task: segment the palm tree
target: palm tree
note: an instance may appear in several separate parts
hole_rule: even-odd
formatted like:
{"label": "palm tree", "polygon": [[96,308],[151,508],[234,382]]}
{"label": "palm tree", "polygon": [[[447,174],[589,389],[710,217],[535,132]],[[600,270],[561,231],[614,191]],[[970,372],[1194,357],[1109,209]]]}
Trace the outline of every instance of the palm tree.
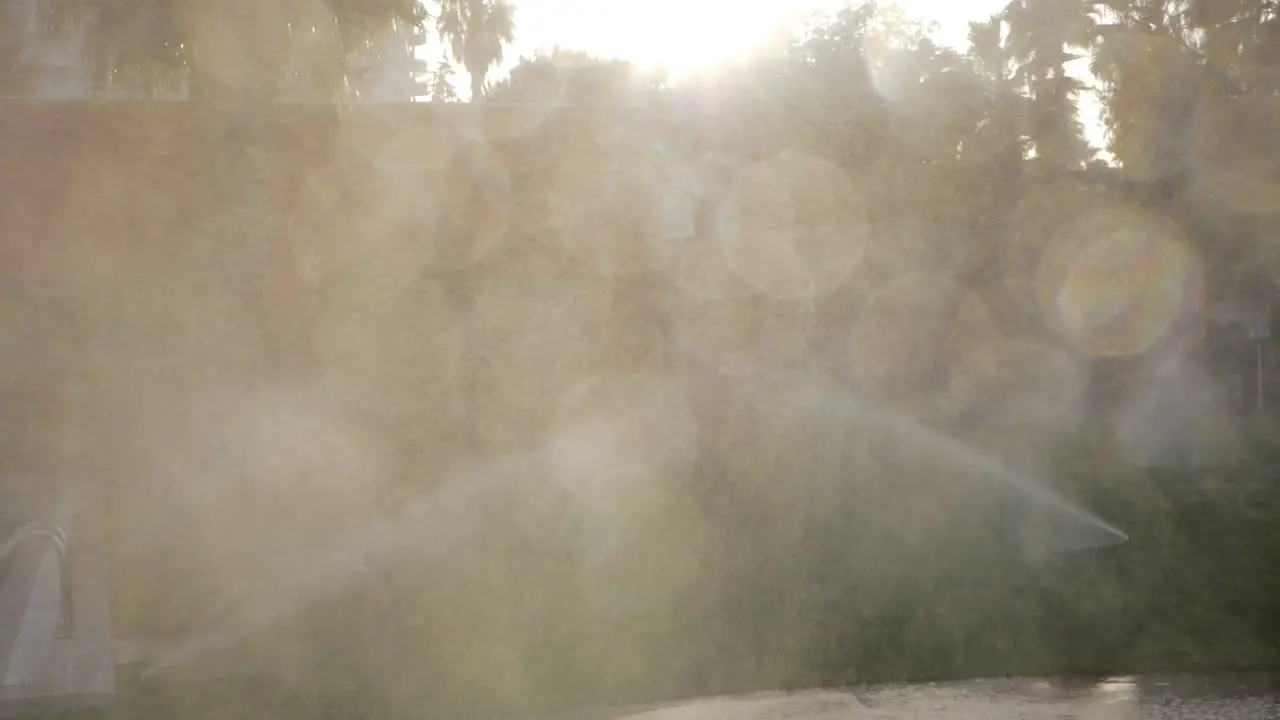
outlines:
{"label": "palm tree", "polygon": [[1071,49],[1086,47],[1093,36],[1093,20],[1087,4],[1079,0],[1014,0],[1005,9],[1002,20],[1008,24],[1007,48],[1017,64],[1015,78],[1022,91],[1032,99],[1029,132],[1037,157],[1057,166],[1080,167],[1090,155],[1076,111],[1076,98],[1082,89],[1082,83],[1068,74],[1066,64],[1080,56]]}
{"label": "palm tree", "polygon": [[1187,141],[1195,106],[1207,97],[1224,98],[1252,91],[1270,92],[1264,58],[1269,22],[1277,10],[1275,0],[1101,0],[1093,3],[1098,22],[1092,49],[1091,69],[1101,83],[1111,152],[1127,166],[1158,174],[1172,172]]}
{"label": "palm tree", "polygon": [[1016,164],[1025,156],[1029,140],[1024,133],[1023,120],[1029,113],[1030,99],[1020,93],[1017,84],[1017,63],[1005,43],[1003,35],[1006,25],[1001,16],[997,15],[984,22],[971,23],[969,31],[970,50],[968,54],[973,63],[975,73],[986,84],[985,109],[974,139],[974,146],[988,150],[979,154],[1004,152],[1011,153]]}
{"label": "palm tree", "polygon": [[1274,93],[1277,58],[1268,57],[1280,48],[1280,35],[1276,35],[1278,3],[1274,0],[1096,0],[1091,3],[1097,22],[1092,46],[1091,71],[1102,83],[1111,150],[1118,157],[1137,165],[1155,162],[1155,156],[1176,151],[1176,144],[1183,141],[1180,129],[1169,124],[1187,115],[1191,104],[1206,91],[1218,98],[1252,92]]}
{"label": "palm tree", "polygon": [[489,70],[504,60],[504,45],[514,40],[514,8],[505,0],[440,0],[440,8],[436,20],[439,34],[448,44],[452,57],[461,63],[470,75],[471,102],[481,102],[485,95],[485,79]]}
{"label": "palm tree", "polygon": [[[969,31],[970,48],[968,53],[977,76],[983,83],[982,106],[976,128],[962,146],[962,159],[988,167],[988,182],[979,184],[993,197],[1005,197],[1010,188],[1014,189],[1031,141],[1026,131],[1025,121],[1031,114],[1032,100],[1020,92],[1017,86],[1017,64],[1004,42],[1005,21],[998,15],[984,22],[971,23]],[[997,217],[999,213],[991,212],[988,217]]]}
{"label": "palm tree", "polygon": [[1184,50],[1177,38],[1165,0],[1104,0],[1093,5],[1097,20],[1090,61],[1092,74],[1100,81],[1108,136],[1108,148],[1126,169],[1147,174],[1160,164],[1159,130],[1166,122],[1160,109],[1161,86],[1167,86],[1169,74],[1166,64],[1180,56]]}

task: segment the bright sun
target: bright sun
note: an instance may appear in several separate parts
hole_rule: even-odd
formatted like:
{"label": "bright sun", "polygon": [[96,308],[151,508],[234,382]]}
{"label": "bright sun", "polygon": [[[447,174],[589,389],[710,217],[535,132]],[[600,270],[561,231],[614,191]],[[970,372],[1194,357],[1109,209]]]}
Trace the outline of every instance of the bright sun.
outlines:
{"label": "bright sun", "polygon": [[[581,50],[601,56],[623,58],[645,67],[664,67],[675,78],[745,56],[809,13],[836,9],[849,3],[845,0],[792,0],[785,2],[751,4],[735,0],[517,0],[517,55],[525,55],[536,49],[557,46]],[[935,24],[940,41],[953,45],[966,44],[968,22],[984,19],[1001,8],[1008,0],[897,0],[907,14]]]}
{"label": "bright sun", "polygon": [[664,67],[676,77],[744,56],[769,39],[782,28],[793,13],[789,3],[766,3],[747,5],[737,0],[648,0],[644,13],[629,16],[623,13],[623,26],[619,28],[616,53],[641,65]]}
{"label": "bright sun", "polygon": [[625,59],[645,67],[662,67],[675,77],[741,57],[768,40],[799,13],[840,4],[832,0],[796,0],[781,3],[745,4],[738,0],[522,0],[517,6],[517,52],[524,56],[537,49],[558,46],[582,50],[595,55]]}

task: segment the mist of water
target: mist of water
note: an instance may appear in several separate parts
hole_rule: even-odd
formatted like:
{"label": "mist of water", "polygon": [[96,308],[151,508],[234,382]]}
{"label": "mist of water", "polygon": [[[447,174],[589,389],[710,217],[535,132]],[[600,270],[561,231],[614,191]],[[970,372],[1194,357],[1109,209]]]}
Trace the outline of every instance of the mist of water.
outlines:
{"label": "mist of water", "polygon": [[271,591],[270,596],[225,623],[162,654],[143,670],[144,678],[180,665],[205,653],[226,648],[302,605],[331,596],[353,579],[384,571],[387,564],[395,554],[411,549],[419,558],[447,556],[468,540],[475,529],[462,520],[481,495],[497,490],[513,490],[520,479],[531,477],[540,460],[532,455],[513,455],[500,458],[470,472],[461,473],[410,504],[399,516],[372,527],[358,537],[344,539],[327,547],[314,549],[310,556],[296,563],[297,570]]}
{"label": "mist of water", "polygon": [[[270,589],[266,598],[235,618],[165,654],[144,671],[148,675],[174,667],[210,651],[225,648],[301,606],[331,595],[371,568],[387,565],[396,554],[411,551],[418,557],[447,557],[474,540],[485,530],[467,522],[468,511],[490,493],[513,493],[524,479],[541,476],[563,442],[555,436],[548,448],[529,454],[500,457],[479,468],[462,473],[411,504],[398,518],[388,520],[355,537],[326,548],[315,548],[313,555],[296,565],[301,569],[280,585]],[[958,474],[974,476],[1006,486],[1064,518],[1104,533],[1112,544],[1128,539],[1120,529],[1047,488],[1040,480],[1013,471],[998,460],[901,413],[859,397],[856,393],[800,374],[759,370],[737,361],[726,371],[757,388],[775,388],[781,402],[819,413],[824,419],[844,426],[884,432],[919,455],[943,461]]]}
{"label": "mist of water", "polygon": [[1104,532],[1115,544],[1129,539],[1125,533],[1091,512],[1052,491],[1039,479],[1016,472],[998,460],[893,409],[868,400],[851,391],[806,375],[762,369],[739,360],[721,367],[729,374],[760,386],[783,388],[782,395],[785,402],[823,411],[824,415],[851,426],[886,431],[894,439],[910,446],[915,452],[952,463],[957,473],[968,473],[1008,486],[1033,501],[1070,519]]}

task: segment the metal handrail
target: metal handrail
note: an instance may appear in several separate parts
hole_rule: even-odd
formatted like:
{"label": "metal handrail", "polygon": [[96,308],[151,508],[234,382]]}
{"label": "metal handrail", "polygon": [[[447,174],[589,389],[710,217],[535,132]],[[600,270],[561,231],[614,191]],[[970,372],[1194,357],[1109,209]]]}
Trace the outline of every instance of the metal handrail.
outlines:
{"label": "metal handrail", "polygon": [[0,561],[7,560],[26,539],[38,537],[49,540],[57,553],[60,573],[60,611],[62,616],[61,637],[71,637],[74,633],[74,600],[71,575],[70,545],[66,531],[56,524],[35,521],[21,525],[0,547]]}

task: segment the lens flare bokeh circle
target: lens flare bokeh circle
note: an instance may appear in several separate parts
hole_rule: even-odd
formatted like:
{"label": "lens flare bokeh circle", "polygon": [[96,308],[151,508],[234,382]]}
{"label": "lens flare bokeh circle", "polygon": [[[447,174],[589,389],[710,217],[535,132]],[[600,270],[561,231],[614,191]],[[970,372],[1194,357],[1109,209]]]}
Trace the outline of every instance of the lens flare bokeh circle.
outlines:
{"label": "lens flare bokeh circle", "polygon": [[1150,350],[1170,336],[1178,322],[1199,311],[1204,303],[1203,272],[1196,256],[1171,224],[1160,218],[1134,213],[1112,213],[1090,219],[1076,228],[1083,239],[1056,293],[1055,308],[1060,331],[1081,351],[1093,357],[1119,357],[1139,354]]}

